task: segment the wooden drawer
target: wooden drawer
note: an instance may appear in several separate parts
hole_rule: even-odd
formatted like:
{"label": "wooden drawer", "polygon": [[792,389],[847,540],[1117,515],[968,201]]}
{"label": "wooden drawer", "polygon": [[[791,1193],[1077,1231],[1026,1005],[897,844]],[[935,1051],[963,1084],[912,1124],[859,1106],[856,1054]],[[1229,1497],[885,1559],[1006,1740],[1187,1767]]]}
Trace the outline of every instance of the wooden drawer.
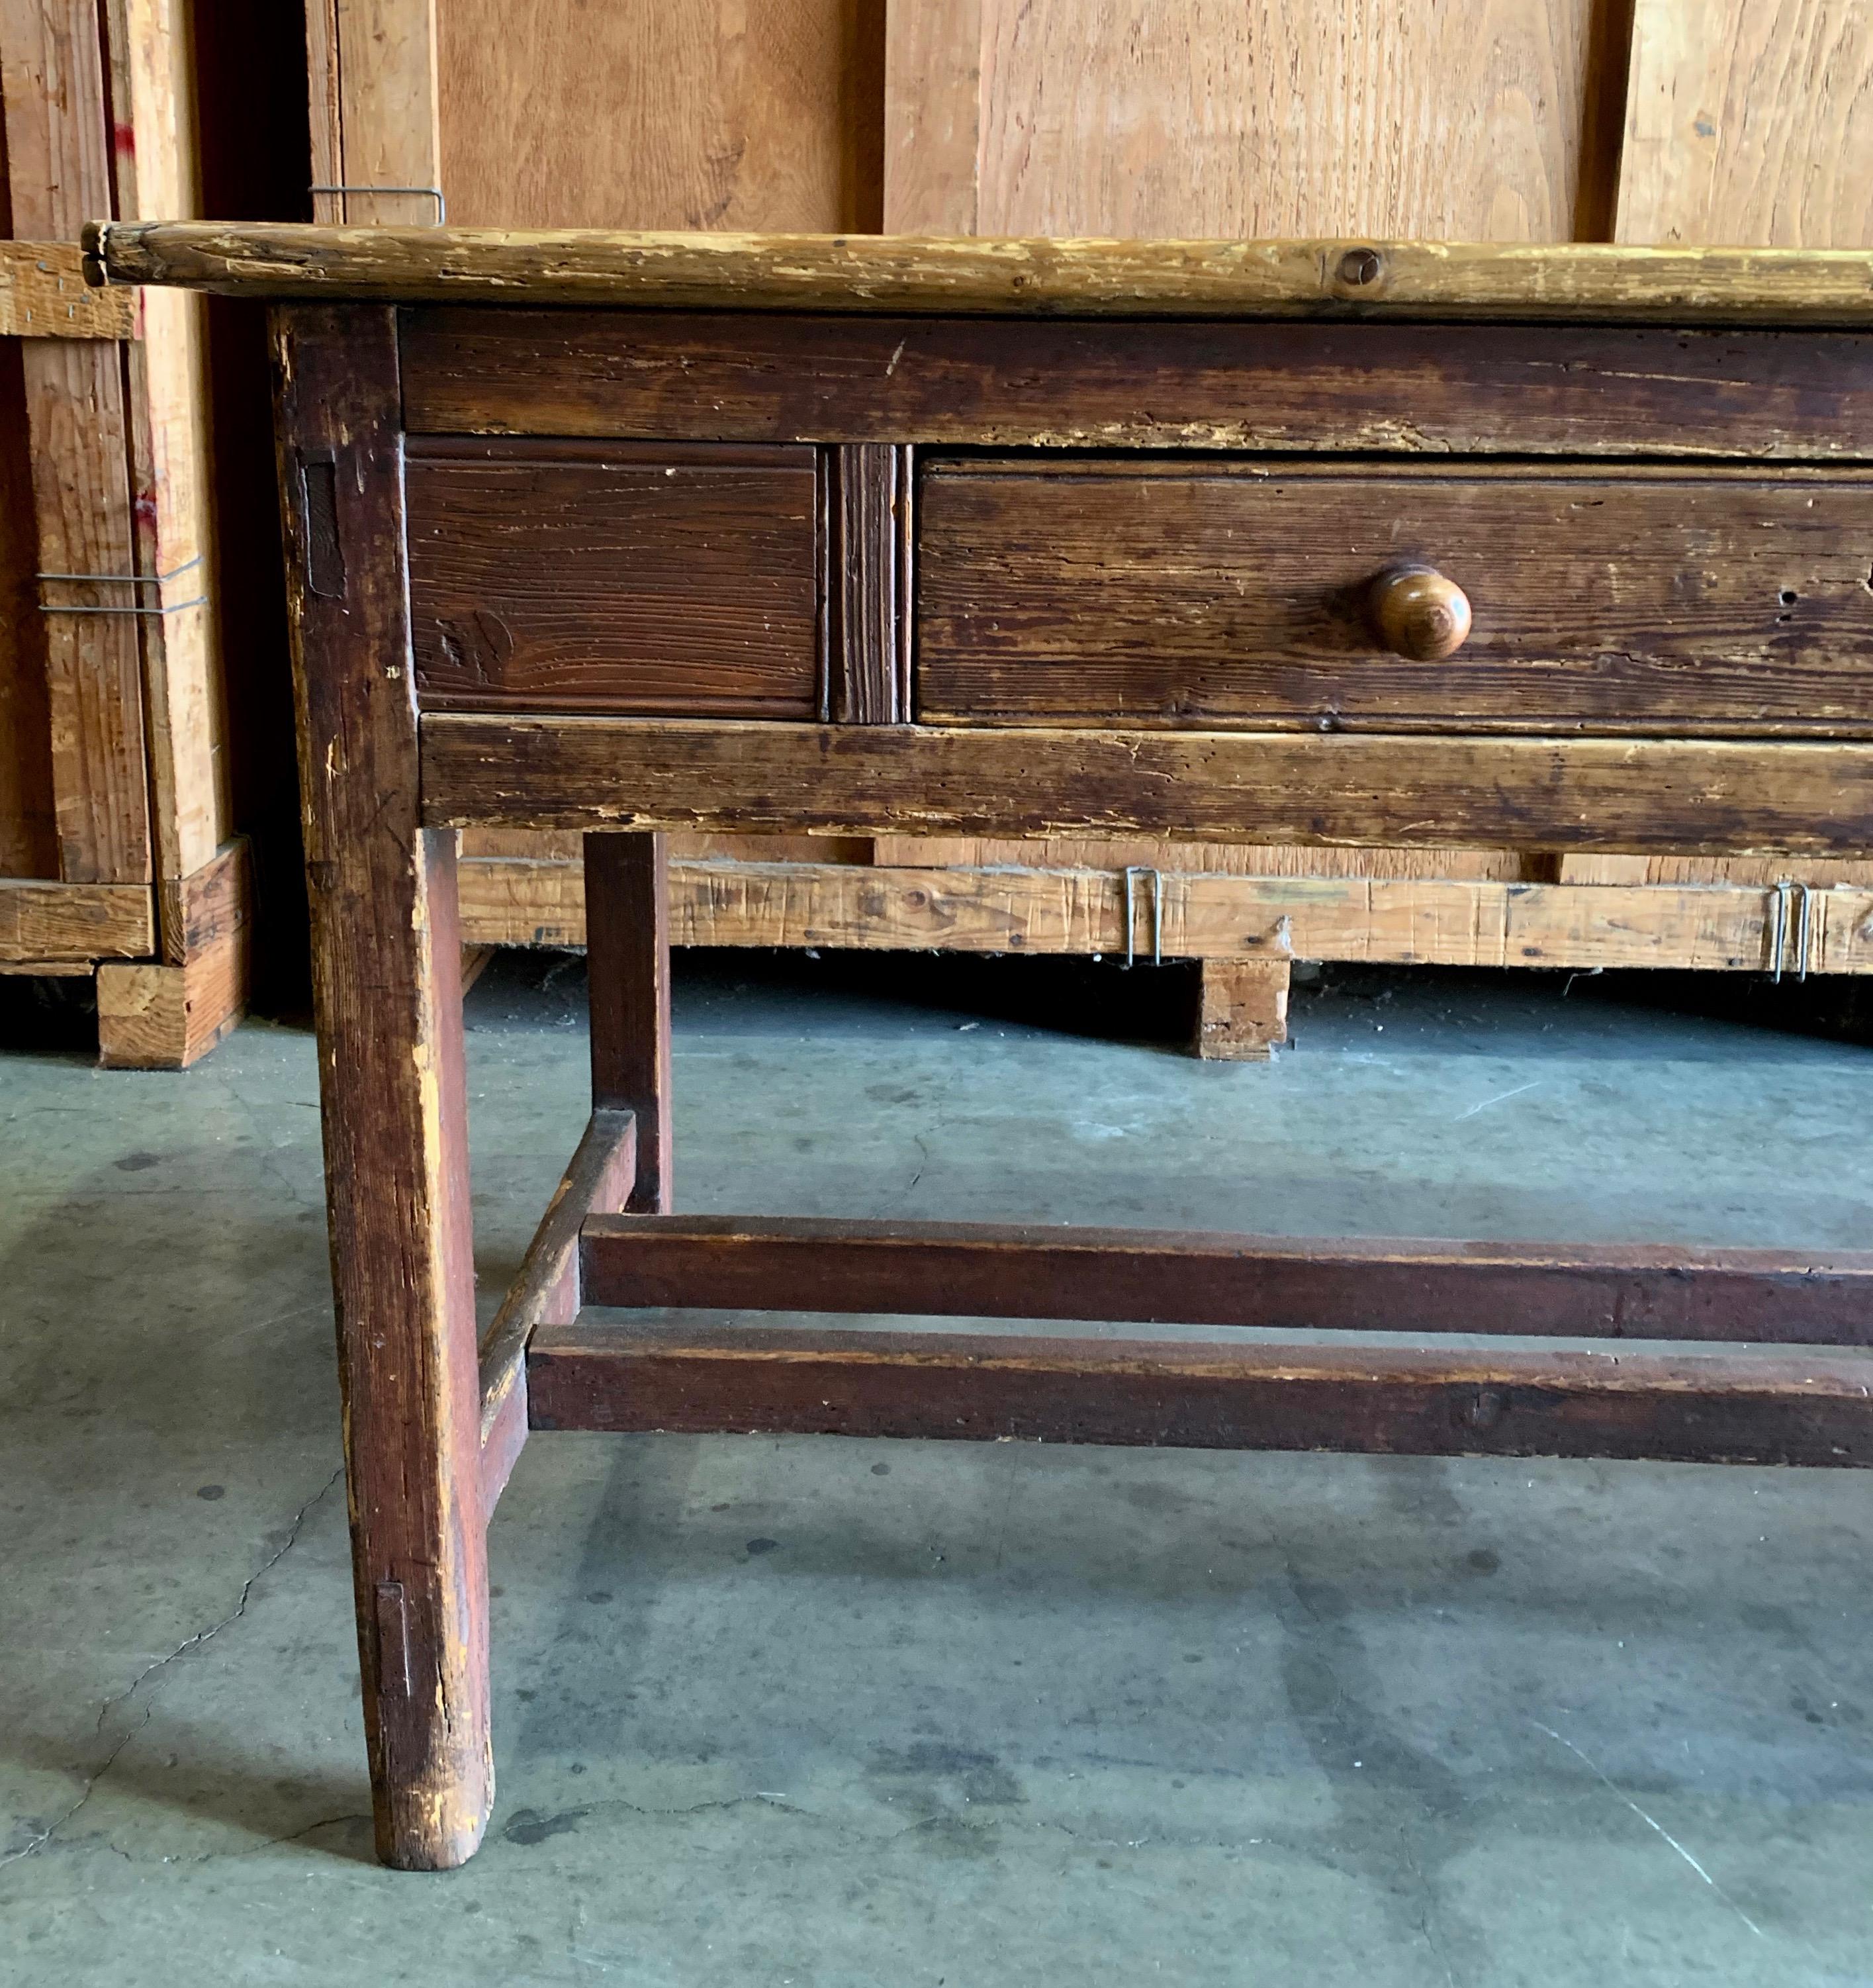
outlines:
{"label": "wooden drawer", "polygon": [[424,707],[812,718],[821,710],[819,479],[812,448],[437,439],[412,444],[406,468],[413,631],[419,695]]}
{"label": "wooden drawer", "polygon": [[[1320,465],[1022,458],[936,461],[924,470],[918,498],[917,716],[927,722],[1702,733],[1873,732],[1873,479],[1854,472]],[[1467,595],[1473,625],[1455,654],[1423,661],[1387,651],[1377,632],[1375,582],[1415,565],[1436,569]]]}

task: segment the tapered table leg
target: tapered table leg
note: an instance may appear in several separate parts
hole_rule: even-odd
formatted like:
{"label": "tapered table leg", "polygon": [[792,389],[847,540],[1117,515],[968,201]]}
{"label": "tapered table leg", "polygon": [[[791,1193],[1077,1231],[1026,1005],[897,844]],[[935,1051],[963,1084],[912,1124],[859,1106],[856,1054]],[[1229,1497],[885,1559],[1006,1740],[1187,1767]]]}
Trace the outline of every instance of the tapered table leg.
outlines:
{"label": "tapered table leg", "polygon": [[454,834],[420,828],[417,721],[408,625],[397,347],[393,313],[304,306],[278,313],[275,330],[305,822],[311,894],[326,1164],[364,1705],[380,1856],[402,1868],[459,1865],[479,1844],[493,1795],[488,1688],[488,1610]]}

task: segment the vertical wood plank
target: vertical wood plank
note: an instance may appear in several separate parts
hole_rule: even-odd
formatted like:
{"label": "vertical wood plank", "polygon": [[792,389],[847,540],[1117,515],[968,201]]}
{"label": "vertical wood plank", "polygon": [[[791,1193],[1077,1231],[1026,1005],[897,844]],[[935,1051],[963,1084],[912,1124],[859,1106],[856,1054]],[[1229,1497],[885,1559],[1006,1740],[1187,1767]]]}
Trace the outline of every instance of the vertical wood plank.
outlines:
{"label": "vertical wood plank", "polygon": [[1862,0],[1719,0],[1688,6],[1681,0],[1637,0],[1616,238],[1625,242],[1845,248],[1873,245],[1873,13]]}
{"label": "vertical wood plank", "polygon": [[833,660],[834,717],[840,723],[892,724],[906,722],[910,715],[910,573],[912,466],[909,448],[890,444],[856,444],[837,448],[838,635]]}
{"label": "vertical wood plank", "polygon": [[[151,876],[139,617],[121,614],[42,615],[59,874],[73,881],[143,881]],[[4,100],[13,226],[18,236],[73,239],[85,220],[115,212],[108,81],[96,0],[0,0],[0,96]],[[32,457],[39,572],[120,574],[136,571],[123,354],[113,343],[36,339],[25,342],[20,360]],[[132,599],[128,585],[52,582],[43,597],[55,606],[127,606]]]}
{"label": "vertical wood plank", "polygon": [[519,46],[508,0],[451,0],[440,12],[441,158],[454,221],[487,225],[871,231],[879,226],[883,51],[877,22],[883,0],[667,0],[656,5],[592,6],[583,0],[532,0]]}
{"label": "vertical wood plank", "polygon": [[[423,188],[442,184],[436,0],[333,0],[331,18],[337,44],[336,80],[341,171],[332,184]],[[423,194],[353,194],[333,198],[336,217],[356,225],[425,225],[437,219],[435,202]],[[495,39],[510,59],[514,49],[513,19],[509,16]],[[315,18],[322,0],[310,0],[308,15]],[[533,98],[532,115],[540,119],[539,99]]]}
{"label": "vertical wood plank", "polygon": [[[462,1053],[455,837],[419,828],[417,730],[408,620],[397,359],[393,312],[309,307],[276,313],[274,324],[302,785],[312,906],[324,1135],[365,1709],[380,1855],[400,1868],[444,1868],[463,1861],[479,1841],[493,1794],[487,1687],[487,1572],[480,1482],[479,1401]],[[399,1588],[397,1652],[380,1637],[380,1598],[388,1584]]]}
{"label": "vertical wood plank", "polygon": [[594,1111],[629,1110],[636,1117],[636,1183],[627,1205],[629,1212],[667,1213],[672,1210],[671,1030],[667,837],[661,833],[589,833],[584,837],[585,887]]}
{"label": "vertical wood plank", "polygon": [[890,234],[970,235],[978,232],[977,193],[984,0],[892,0],[888,18],[886,83],[883,228]]}
{"label": "vertical wood plank", "polygon": [[[155,289],[143,296],[143,337],[126,348],[136,543],[139,570],[157,574],[183,570],[162,593],[171,603],[207,597],[172,614],[142,620],[156,860],[160,879],[180,881],[208,864],[232,829],[221,751],[221,651],[208,428],[209,387],[204,350],[204,299]],[[108,0],[107,16],[131,114],[118,144],[118,217],[127,220],[199,214],[194,143],[195,118],[186,20],[177,0]],[[167,923],[160,933],[165,958],[179,965],[184,957],[181,932]]]}

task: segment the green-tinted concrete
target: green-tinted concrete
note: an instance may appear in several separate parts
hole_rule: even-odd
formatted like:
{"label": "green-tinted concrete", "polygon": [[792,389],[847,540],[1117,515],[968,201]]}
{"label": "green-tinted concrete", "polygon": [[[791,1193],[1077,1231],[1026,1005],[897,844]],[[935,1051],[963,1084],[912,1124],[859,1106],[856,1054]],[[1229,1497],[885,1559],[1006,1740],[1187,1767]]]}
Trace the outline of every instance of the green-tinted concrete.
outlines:
{"label": "green-tinted concrete", "polygon": [[[75,1057],[0,1058],[0,1983],[182,1983],[1079,1984],[1091,1982],[1419,1988],[1873,1983],[1873,1482],[1859,1474],[732,1439],[542,1438],[525,1454],[493,1531],[498,1810],[481,1857],[448,1878],[392,1876],[370,1863],[336,1440],[311,1042],[301,1033],[252,1025],[184,1077],[94,1073]],[[683,1206],[1267,1227],[1864,1245],[1873,1185],[1873,1053],[1618,1007],[1548,981],[1403,978],[1297,1000],[1298,1047],[1271,1067],[1203,1067],[1173,1053],[841,992],[809,998],[754,962],[680,990],[678,1198]],[[583,1116],[575,967],[541,992],[505,965],[471,997],[471,1068],[484,1283],[505,1279]]]}

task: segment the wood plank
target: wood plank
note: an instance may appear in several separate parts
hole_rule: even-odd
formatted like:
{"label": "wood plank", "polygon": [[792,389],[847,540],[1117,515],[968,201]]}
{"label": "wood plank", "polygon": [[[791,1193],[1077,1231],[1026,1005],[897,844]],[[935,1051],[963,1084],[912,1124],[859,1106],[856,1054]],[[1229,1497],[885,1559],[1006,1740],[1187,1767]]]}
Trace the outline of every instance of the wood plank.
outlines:
{"label": "wood plank", "polygon": [[140,336],[140,317],[135,292],[91,286],[84,280],[83,252],[74,242],[15,240],[0,242],[0,336],[124,340]]}
{"label": "wood plank", "polygon": [[589,1320],[537,1334],[528,1361],[533,1426],[640,1432],[798,1433],[1429,1455],[1545,1456],[1864,1466],[1873,1462],[1873,1384],[1865,1355],[1797,1354],[1665,1357],[1576,1352],[1448,1352],[1002,1337],[963,1333],[877,1334],[770,1327],[735,1329],[602,1325]]}
{"label": "wood plank", "polygon": [[1581,170],[1592,5],[1585,0],[1530,8],[1512,0],[1449,0],[1433,9],[1400,7],[1395,0],[1181,0],[1173,6],[1096,0],[1065,10],[990,0],[981,8],[977,228],[986,235],[1065,236],[1379,235],[1442,240],[1566,241],[1572,233]]}
{"label": "wood plank", "polygon": [[491,1515],[527,1432],[525,1359],[528,1342],[541,1324],[570,1324],[582,1307],[578,1240],[581,1224],[589,1214],[614,1212],[624,1208],[637,1180],[635,1121],[632,1113],[595,1111],[528,1247],[518,1277],[481,1339],[478,1359],[483,1509]]}
{"label": "wood plank", "polygon": [[716,455],[685,445],[431,442],[412,448],[407,462],[413,620],[420,700],[426,708],[596,710],[812,718],[820,715],[818,468],[813,450],[727,448]]}
{"label": "wood plank", "polygon": [[[916,709],[926,722],[1124,722],[1191,725],[1743,735],[1760,730],[1864,735],[1873,718],[1873,625],[1862,519],[1873,486],[1861,478],[1551,472],[1540,477],[1365,467],[1039,462],[992,458],[933,465],[922,480]],[[1474,621],[1456,653],[1436,659],[1390,653],[1372,600],[1380,576],[1414,562],[1444,573],[1467,595]]]}
{"label": "wood plank", "polygon": [[696,441],[867,441],[974,445],[1380,452],[1389,455],[1522,454],[1847,461],[1873,458],[1862,407],[1873,381],[1873,336],[1844,333],[1688,333],[1587,326],[1514,327],[985,321],[832,316],[806,319],[424,309],[409,313],[405,330],[407,418],[413,433],[673,436]]}
{"label": "wood plank", "polygon": [[86,251],[107,279],[258,296],[760,311],[1198,318],[1357,316],[1629,323],[1865,326],[1873,321],[1873,255],[1865,252],[1641,248],[1598,244],[1517,245],[1337,240],[970,241],[899,236],[316,227],[293,223],[184,223],[106,226],[85,232]]}
{"label": "wood plank", "polygon": [[152,891],[147,885],[82,884],[0,878],[0,959],[10,963],[138,957],[154,952],[157,942]]}
{"label": "wood plank", "polygon": [[[1392,879],[1402,877],[1513,883],[1555,881],[1530,873],[1530,859],[1514,850],[1449,847],[1428,851],[1378,849],[1353,850],[1248,844],[1183,844],[1151,838],[1048,838],[905,837],[872,837],[871,860],[880,867],[962,869],[1012,867],[1039,870],[1115,869],[1137,866],[1259,877],[1306,877]],[[789,852],[779,860],[815,860],[810,850],[805,856]]]}
{"label": "wood plank", "polygon": [[633,1121],[634,1179],[624,1205],[642,1212],[667,1212],[673,1205],[673,1168],[670,930],[667,838],[659,833],[587,835],[583,864],[589,914],[586,922],[589,996],[592,1090],[594,1113],[629,1112]]}
{"label": "wood plank", "polygon": [[[152,874],[139,620],[125,614],[56,613],[42,616],[59,874],[67,881],[142,882]],[[100,10],[90,0],[6,0],[0,8],[0,96],[3,96],[14,232],[29,240],[70,239],[86,220],[113,212],[113,154]],[[123,356],[109,341],[35,338],[23,342],[20,357],[32,456],[39,573],[113,575],[137,572]],[[46,582],[45,605],[63,608],[127,604],[127,585]]]}
{"label": "wood plank", "polygon": [[1759,244],[1782,247],[1854,247],[1873,245],[1873,29],[1861,0],[1728,0],[1722,5],[1685,6],[1678,0],[1636,0],[1633,57],[1618,209],[1617,239],[1626,242]]}
{"label": "wood plank", "polygon": [[230,1033],[245,1012],[251,979],[252,888],[248,846],[245,838],[234,838],[201,868],[181,880],[162,880],[157,887],[157,928],[145,952],[160,943],[164,959],[130,966],[100,966],[96,979],[100,1065],[108,1068],[181,1069],[191,1066]]}
{"label": "wood plank", "polygon": [[[1156,886],[1164,948],[1169,957],[1230,959],[1248,955],[1382,963],[1595,969],[1668,968],[1760,972],[1773,969],[1777,917],[1773,891],[1750,886],[1508,884],[1429,877],[1248,877],[1163,871]],[[673,865],[671,915],[676,944],[1115,955],[1125,950],[1123,877],[1116,869],[953,871],[717,862]],[[1861,888],[1817,890],[1810,901],[1810,970],[1842,974],[1873,971],[1873,891]],[[464,903],[485,905],[498,884],[467,868]],[[1135,894],[1133,943],[1149,945],[1142,908],[1154,893],[1142,884]],[[552,898],[569,928],[577,929],[578,898]],[[1797,965],[1796,937],[1783,931],[1784,967]],[[1584,864],[1654,859],[1580,858]]]}
{"label": "wood plank", "polygon": [[[437,0],[331,0],[340,151],[336,184],[419,189],[440,185]],[[438,218],[435,202],[422,192],[326,195],[329,217],[359,227],[431,222]]]}
{"label": "wood plank", "polygon": [[453,835],[421,833],[414,816],[419,761],[407,600],[396,338],[390,314],[311,309],[275,314],[274,351],[319,1043],[323,1120],[365,1712],[381,1858],[403,1868],[458,1865],[479,1842],[492,1797],[487,1679],[487,1570],[481,1489],[481,1435]]}
{"label": "wood plank", "polygon": [[1199,1057],[1209,1060],[1268,1061],[1278,1045],[1286,1041],[1291,968],[1287,958],[1206,958],[1201,962],[1198,1013],[1194,1046]]}
{"label": "wood plank", "polygon": [[38,538],[31,441],[19,340],[0,342],[0,877],[55,878],[59,869],[54,811],[45,618],[39,611]]}
{"label": "wood plank", "polygon": [[835,452],[837,508],[839,610],[832,715],[845,724],[896,724],[908,721],[911,708],[910,658],[912,604],[912,468],[910,449],[892,444],[866,444],[843,447]]}
{"label": "wood plank", "polygon": [[593,7],[580,0],[532,0],[519,43],[503,0],[451,0],[440,9],[440,164],[453,221],[502,227],[569,226],[876,230],[879,225],[883,6],[854,7],[846,0],[664,0],[656,6]]}
{"label": "wood plank", "polygon": [[1449,1334],[1873,1347],[1873,1253],[1708,1249],[1662,1246],[1252,1236],[1196,1232],[794,1217],[593,1216],[582,1229],[582,1290],[587,1304],[618,1307],[1122,1321],[1333,1332]]}
{"label": "wood plank", "polygon": [[889,234],[966,236],[977,233],[977,179],[980,122],[981,39],[984,0],[916,0],[916,5],[892,5],[887,11],[882,228]]}
{"label": "wood plank", "polygon": [[434,713],[423,720],[423,806],[428,825],[875,833],[1154,833],[1174,837],[1440,846],[1500,840],[1562,850],[1844,855],[1873,849],[1873,747],[1851,743],[1027,730],[748,725],[589,718],[527,720]]}
{"label": "wood plank", "polygon": [[[1228,959],[1253,951],[1312,959],[1475,966],[1766,971],[1773,967],[1776,898],[1762,884],[1646,882],[1645,871],[1716,867],[1734,859],[1571,856],[1565,884],[1402,874],[1311,877],[1294,874],[1294,860],[1311,852],[1287,850],[1287,869],[1272,874],[1159,873],[1164,944],[1171,957]],[[670,911],[677,945],[1053,953],[1114,953],[1124,950],[1122,879],[1115,868],[945,870],[718,860],[671,864]],[[577,862],[502,856],[464,861],[460,881],[464,934],[484,943],[575,946],[585,944],[583,880]],[[1836,974],[1873,972],[1873,890],[1823,885],[1810,898],[1810,970]],[[1795,970],[1799,945],[1794,930],[1783,931],[1784,966]],[[1597,884],[1571,872],[1634,865]],[[1212,844],[1187,850],[1203,863],[1234,851]],[[1787,874],[1787,859],[1756,863],[1755,867]],[[1367,851],[1332,852],[1356,863]]]}
{"label": "wood plank", "polygon": [[[178,576],[162,593],[172,613],[141,618],[155,864],[159,878],[176,882],[204,868],[233,830],[223,733],[225,702],[213,485],[204,299],[156,292],[143,297],[143,337],[124,353],[137,570]],[[120,132],[116,168],[116,215],[130,220],[198,214],[201,208],[191,27],[183,0],[107,0],[108,39],[113,63],[113,102],[128,104],[128,125]],[[164,931],[164,955],[178,964],[183,955],[178,935]]]}
{"label": "wood plank", "polygon": [[227,1037],[243,1016],[251,980],[251,929],[244,921],[215,942],[195,951],[181,964],[100,965],[97,975],[100,1066],[112,1069],[180,1070],[191,1067]]}

